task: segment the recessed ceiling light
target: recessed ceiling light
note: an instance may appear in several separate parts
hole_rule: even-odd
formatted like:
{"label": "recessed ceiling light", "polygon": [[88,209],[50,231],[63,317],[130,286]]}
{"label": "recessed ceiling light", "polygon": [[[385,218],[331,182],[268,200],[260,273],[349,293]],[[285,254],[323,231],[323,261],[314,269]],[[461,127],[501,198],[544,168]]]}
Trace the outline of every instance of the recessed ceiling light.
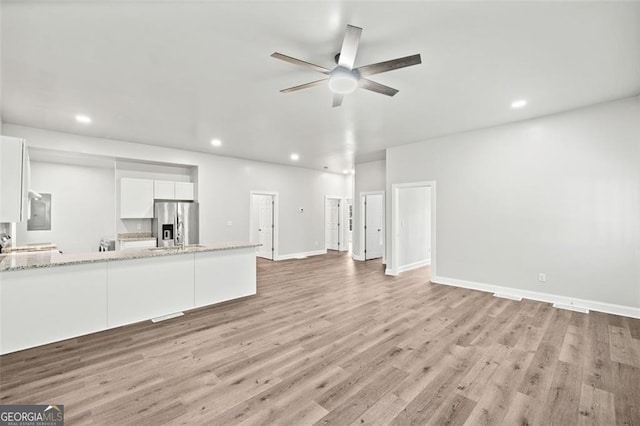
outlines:
{"label": "recessed ceiling light", "polygon": [[521,108],[527,105],[527,101],[523,99],[519,100],[517,100],[512,102],[511,105],[511,107],[515,109],[520,108]]}
{"label": "recessed ceiling light", "polygon": [[211,145],[215,147],[220,147],[222,145],[222,141],[219,139],[215,138],[210,141]]}
{"label": "recessed ceiling light", "polygon": [[92,122],[91,118],[85,115],[84,115],[79,114],[75,116],[76,121],[80,123],[87,124],[91,123]]}
{"label": "recessed ceiling light", "polygon": [[348,174],[349,172],[349,171],[345,169],[344,171],[343,169],[343,174]]}
{"label": "recessed ceiling light", "polygon": [[300,160],[298,159],[300,158],[299,154],[295,153],[293,153],[290,155],[290,159],[294,161]]}

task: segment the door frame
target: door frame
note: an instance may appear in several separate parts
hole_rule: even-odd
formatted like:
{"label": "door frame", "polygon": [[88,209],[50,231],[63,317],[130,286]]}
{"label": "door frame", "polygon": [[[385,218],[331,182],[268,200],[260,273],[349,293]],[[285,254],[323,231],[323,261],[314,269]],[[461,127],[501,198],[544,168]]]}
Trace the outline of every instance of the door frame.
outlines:
{"label": "door frame", "polygon": [[272,261],[278,259],[278,239],[279,224],[278,220],[279,214],[279,194],[275,191],[267,191],[254,190],[250,191],[249,230],[249,240],[252,241],[253,233],[256,225],[254,222],[253,215],[255,206],[253,201],[254,195],[264,195],[273,196],[274,201],[273,208],[273,221],[272,244],[273,249],[272,252]]}
{"label": "door frame", "polygon": [[395,276],[399,275],[399,248],[400,244],[399,237],[399,231],[400,227],[399,218],[399,191],[404,188],[423,187],[429,187],[431,195],[431,251],[431,276],[436,276],[437,255],[436,244],[436,181],[423,181],[417,182],[397,184],[392,184],[391,221],[391,265],[385,271],[386,275],[390,275]]}
{"label": "door frame", "polygon": [[360,231],[359,242],[362,260],[366,262],[366,228],[365,230],[366,222],[366,208],[365,206],[366,196],[371,195],[382,195],[383,228],[383,248],[382,263],[386,265],[386,204],[385,191],[380,190],[378,191],[365,191],[359,193],[360,202],[359,203],[360,211],[359,215],[360,227],[359,225]]}
{"label": "door frame", "polygon": [[327,213],[326,215],[327,201],[330,200],[339,200],[338,217],[339,224],[338,229],[338,252],[345,251],[343,241],[344,237],[343,232],[343,218],[344,220],[343,208],[345,201],[344,197],[338,196],[325,195],[324,200],[324,249],[329,250],[327,247],[327,239],[326,235],[327,231]]}

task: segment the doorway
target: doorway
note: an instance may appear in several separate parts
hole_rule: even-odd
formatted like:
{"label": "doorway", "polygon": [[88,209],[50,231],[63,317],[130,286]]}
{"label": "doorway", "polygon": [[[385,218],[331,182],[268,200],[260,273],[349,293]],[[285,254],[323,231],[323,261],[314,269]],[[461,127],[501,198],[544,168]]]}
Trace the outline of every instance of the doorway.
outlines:
{"label": "doorway", "polygon": [[341,198],[327,196],[325,199],[325,248],[328,250],[341,250],[341,202],[342,202]]}
{"label": "doorway", "polygon": [[384,262],[385,235],[384,226],[384,192],[373,192],[371,193],[361,193],[362,202],[363,220],[362,219],[363,226],[361,242],[361,247],[364,247],[364,261],[382,257]]}
{"label": "doorway", "polygon": [[277,239],[277,193],[273,192],[264,192],[251,191],[250,241],[261,245],[256,248],[256,256],[271,260],[275,260],[277,255],[276,245]]}
{"label": "doorway", "polygon": [[431,264],[431,275],[435,277],[436,243],[435,229],[436,195],[435,181],[431,181],[392,185],[391,264],[387,271],[387,275],[397,275],[402,272]]}

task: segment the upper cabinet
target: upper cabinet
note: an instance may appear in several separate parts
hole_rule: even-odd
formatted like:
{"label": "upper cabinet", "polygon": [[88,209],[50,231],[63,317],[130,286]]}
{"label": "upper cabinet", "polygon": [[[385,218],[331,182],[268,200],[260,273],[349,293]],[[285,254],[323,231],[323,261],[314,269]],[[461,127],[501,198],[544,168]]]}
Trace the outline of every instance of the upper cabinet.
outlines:
{"label": "upper cabinet", "polygon": [[29,191],[29,157],[26,143],[23,139],[11,137],[1,136],[0,139],[0,223],[15,222],[20,222],[28,219]]}
{"label": "upper cabinet", "polygon": [[189,201],[194,200],[194,183],[190,182],[175,182],[175,200],[184,200]]}
{"label": "upper cabinet", "polygon": [[172,200],[175,199],[175,182],[171,181],[157,180],[153,180],[154,188],[154,199]]}
{"label": "upper cabinet", "polygon": [[180,182],[134,178],[122,178],[120,192],[120,219],[143,218],[153,218],[154,212],[154,200],[173,200],[190,201],[194,200],[194,183],[190,182]]}
{"label": "upper cabinet", "polygon": [[122,178],[120,190],[120,215],[121,219],[134,218],[153,218],[154,188],[154,181],[149,179],[127,178]]}
{"label": "upper cabinet", "polygon": [[179,182],[159,180],[154,180],[154,199],[171,200],[175,200],[190,201],[194,200],[194,184],[191,182]]}

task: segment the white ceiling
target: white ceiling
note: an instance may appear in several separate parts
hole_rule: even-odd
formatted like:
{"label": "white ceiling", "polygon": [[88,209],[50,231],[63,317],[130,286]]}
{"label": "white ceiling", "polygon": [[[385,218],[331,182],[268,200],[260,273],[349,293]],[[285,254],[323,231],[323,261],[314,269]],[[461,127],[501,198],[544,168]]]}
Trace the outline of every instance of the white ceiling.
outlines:
{"label": "white ceiling", "polygon": [[[6,123],[288,164],[290,152],[300,153],[300,166],[339,172],[356,162],[384,158],[384,148],[453,133],[526,119],[640,93],[640,2],[485,2],[284,2],[142,1],[4,1],[2,8],[2,117]],[[323,77],[318,74],[269,57],[275,51],[331,68],[334,55],[339,51],[346,23],[364,28],[355,66],[421,53],[423,64],[370,77],[400,91],[393,99],[360,89],[346,98],[341,108],[331,108],[331,95],[326,85],[284,95],[278,90]],[[94,123],[82,126],[73,119],[78,112],[91,116]],[[512,110],[509,103],[522,97],[530,101],[524,109]],[[223,140],[222,148],[212,148],[208,142],[215,136]]]}

